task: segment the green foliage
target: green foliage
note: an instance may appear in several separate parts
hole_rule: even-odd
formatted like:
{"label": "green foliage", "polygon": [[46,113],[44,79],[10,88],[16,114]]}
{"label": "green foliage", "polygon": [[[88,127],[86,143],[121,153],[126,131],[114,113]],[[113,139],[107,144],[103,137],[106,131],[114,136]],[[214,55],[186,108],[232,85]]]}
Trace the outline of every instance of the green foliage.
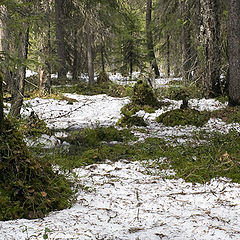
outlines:
{"label": "green foliage", "polygon": [[239,133],[235,132],[231,132],[225,135],[221,134],[216,134],[212,137],[208,143],[199,146],[191,147],[184,145],[177,146],[173,148],[171,153],[167,152],[166,156],[170,161],[171,166],[176,172],[177,176],[186,180],[187,181],[203,183],[210,181],[213,178],[222,177],[226,177],[231,179],[235,182],[240,182],[240,149],[240,142]]}
{"label": "green foliage", "polygon": [[94,129],[88,128],[83,130],[79,132],[75,132],[70,136],[64,139],[71,144],[70,151],[70,153],[81,152],[85,150],[90,148],[91,149],[98,146],[102,145],[103,142],[123,142],[128,140],[133,139],[133,134],[129,131],[131,130],[125,129],[119,130],[114,127],[111,126],[106,128],[104,127],[98,127]]}
{"label": "green foliage", "polygon": [[0,138],[1,143],[0,148],[0,199],[1,203],[0,208],[0,220],[6,220],[20,218],[35,218],[42,217],[51,211],[63,209],[69,207],[72,201],[73,192],[72,191],[70,182],[66,180],[64,176],[53,172],[51,165],[44,161],[44,159],[38,159],[31,155],[23,140],[23,137],[18,130],[14,128],[10,122],[5,120],[4,131]]}
{"label": "green foliage", "polygon": [[133,94],[131,98],[133,104],[142,106],[147,105],[153,107],[158,107],[159,105],[157,98],[152,89],[147,83],[141,80],[138,80],[136,84],[134,85],[133,90]]}
{"label": "green foliage", "polygon": [[110,81],[106,81],[108,82],[104,82],[97,84],[92,85],[94,86],[89,86],[88,84],[83,82],[77,85],[71,86],[70,87],[66,86],[54,88],[53,91],[55,94],[66,93],[74,93],[84,95],[91,95],[89,96],[100,94],[106,94],[113,97],[124,97],[128,96],[128,92],[129,92],[128,88],[112,82]]}
{"label": "green foliage", "polygon": [[105,82],[109,82],[110,81],[109,77],[106,72],[101,72],[98,77],[97,79],[97,83],[100,84]]}
{"label": "green foliage", "polygon": [[193,98],[202,98],[202,94],[201,89],[194,84],[188,85],[190,86],[178,85],[173,86],[175,85],[170,84],[170,86],[165,88],[161,88],[157,90],[158,95],[159,95],[163,98],[168,98],[174,100],[180,100]]}
{"label": "green foliage", "polygon": [[33,112],[32,112],[29,118],[24,119],[20,122],[19,127],[19,131],[21,131],[23,135],[28,136],[39,137],[43,134],[46,134],[51,135],[51,130],[49,129],[44,121],[39,119],[37,115]]}
{"label": "green foliage", "polygon": [[219,110],[214,111],[211,113],[211,117],[216,118],[220,118],[227,123],[240,123],[240,107],[238,106],[233,107],[229,106],[226,107],[226,108]]}
{"label": "green foliage", "polygon": [[181,126],[188,125],[193,125],[199,127],[200,127],[207,123],[210,118],[210,113],[206,112],[201,112],[197,110],[187,108],[185,109],[176,109],[162,114],[156,118],[156,121],[160,123],[162,123],[167,126],[172,126],[183,125]]}

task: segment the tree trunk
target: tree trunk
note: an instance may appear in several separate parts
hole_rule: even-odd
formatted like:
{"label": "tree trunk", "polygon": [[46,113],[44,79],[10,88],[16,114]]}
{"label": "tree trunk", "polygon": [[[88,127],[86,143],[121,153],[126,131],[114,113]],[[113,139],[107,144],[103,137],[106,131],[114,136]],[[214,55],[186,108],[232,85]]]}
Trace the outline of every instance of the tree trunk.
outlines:
{"label": "tree trunk", "polygon": [[240,105],[240,1],[238,0],[229,0],[229,16],[228,25],[229,33],[228,40],[229,48],[228,46],[229,58],[229,104],[232,105]]}
{"label": "tree trunk", "polygon": [[220,75],[220,69],[221,63],[220,50],[219,45],[220,47],[220,29],[219,14],[220,6],[219,0],[201,0],[201,12],[203,19],[203,24],[201,30],[201,42],[203,47],[204,63],[203,76],[203,80],[204,92],[206,93],[206,97],[215,97],[221,94]]}
{"label": "tree trunk", "polygon": [[3,130],[4,119],[3,106],[3,78],[1,74],[0,75],[0,135],[2,134]]}
{"label": "tree trunk", "polygon": [[63,5],[65,0],[55,0],[55,13],[56,29],[56,33],[57,49],[57,53],[59,62],[58,71],[58,78],[61,78],[59,79],[66,77],[66,54],[64,40],[64,20]]}
{"label": "tree trunk", "polygon": [[88,65],[88,70],[89,84],[90,86],[94,84],[94,72],[93,57],[92,40],[92,34],[90,28],[90,26],[88,26],[87,31],[87,49]]}
{"label": "tree trunk", "polygon": [[152,17],[151,18],[152,12],[152,0],[147,0],[146,5],[146,35],[147,43],[148,57],[151,65],[154,70],[156,76],[159,77],[160,75],[159,70],[157,64],[156,57],[155,59],[154,47],[152,33],[151,25]]}
{"label": "tree trunk", "polygon": [[73,52],[73,58],[72,75],[73,81],[77,82],[78,80],[78,65],[79,59],[78,54],[79,56],[78,49],[78,33],[77,35],[78,31],[76,29],[74,32],[74,37]]}
{"label": "tree trunk", "polygon": [[168,33],[167,38],[167,76],[169,79],[170,75],[170,37]]}
{"label": "tree trunk", "polygon": [[18,55],[19,60],[23,61],[20,66],[19,65],[17,71],[15,74],[12,80],[11,93],[12,98],[11,105],[10,114],[15,117],[19,117],[21,109],[23,103],[24,93],[25,77],[26,73],[26,69],[25,62],[27,58],[28,54],[29,36],[29,27],[24,23],[23,22],[23,26],[20,32],[19,31],[19,36],[16,40]]}
{"label": "tree trunk", "polygon": [[182,25],[181,37],[182,43],[182,74],[183,80],[185,83],[191,81],[192,78],[191,73],[191,41],[190,22],[190,10],[189,1],[182,1],[181,4],[181,13],[183,22]]}
{"label": "tree trunk", "polygon": [[104,54],[105,56],[105,51],[104,44],[102,44],[101,49],[101,58],[102,72],[105,72],[105,59]]}
{"label": "tree trunk", "polygon": [[10,88],[11,78],[10,72],[9,69],[9,59],[6,55],[7,52],[7,55],[10,51],[10,48],[9,43],[10,33],[8,28],[8,24],[10,17],[6,7],[3,5],[1,6],[0,7],[0,50],[0,57],[4,60],[1,64],[1,68],[0,71],[4,74],[4,78],[8,88]]}

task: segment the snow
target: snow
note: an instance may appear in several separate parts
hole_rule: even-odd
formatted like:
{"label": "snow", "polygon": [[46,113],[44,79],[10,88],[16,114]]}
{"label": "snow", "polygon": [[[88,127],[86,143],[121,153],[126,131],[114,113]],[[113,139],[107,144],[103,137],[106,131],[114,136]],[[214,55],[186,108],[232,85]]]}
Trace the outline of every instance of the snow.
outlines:
{"label": "snow", "polygon": [[[0,221],[0,240],[10,240],[41,239],[47,230],[48,239],[69,239],[92,240],[98,239],[115,240],[153,240],[157,239],[172,240],[194,239],[199,240],[236,240],[240,239],[240,185],[223,178],[213,180],[206,184],[196,184],[188,183],[181,179],[165,179],[166,175],[174,175],[173,171],[161,171],[157,169],[153,169],[143,162],[130,162],[126,160],[119,161],[114,163],[107,160],[105,163],[91,165],[73,170],[76,175],[75,182],[84,188],[79,187],[76,202],[71,208],[51,213],[46,218],[31,220],[22,219],[11,221]],[[88,96],[73,94],[65,94],[66,97],[78,100],[70,104],[66,101],[36,98],[24,102],[25,106],[22,113],[28,116],[33,109],[41,119],[45,120],[50,128],[60,130],[65,129],[99,125],[104,126],[114,125],[121,116],[120,109],[131,100],[127,98],[114,98],[106,95]],[[164,112],[181,107],[181,101],[173,101],[166,99],[171,104],[151,114],[142,111],[138,113],[148,122],[145,133],[134,133],[144,140],[148,135],[168,139],[175,139],[179,142],[189,141],[194,131],[206,130],[210,132],[214,131],[227,132],[232,129],[240,130],[239,124],[227,124],[219,119],[211,119],[201,128],[190,126],[166,127],[155,122],[155,117]],[[205,110],[212,111],[226,106],[212,99],[191,99],[190,106],[201,111]],[[56,144],[54,138],[50,138],[52,145]],[[42,138],[47,139],[46,134]]]}
{"label": "snow", "polygon": [[226,179],[214,179],[209,183],[204,185],[188,183],[181,179],[176,179],[170,180],[154,175],[146,175],[146,169],[140,162],[134,162],[121,161],[113,163],[109,162],[103,164],[96,164],[75,170],[79,183],[85,186],[88,190],[79,189],[77,200],[76,204],[72,208],[52,213],[43,219],[31,220],[27,220],[23,219],[19,220],[0,222],[1,239],[25,239],[29,236],[35,236],[30,239],[39,239],[44,234],[46,227],[52,231],[48,235],[49,239],[119,239],[123,240],[134,239],[148,240],[167,239],[175,240],[190,239],[204,239],[208,240],[213,239],[239,239],[240,229],[239,201],[240,195],[240,188],[238,184],[232,183]]}

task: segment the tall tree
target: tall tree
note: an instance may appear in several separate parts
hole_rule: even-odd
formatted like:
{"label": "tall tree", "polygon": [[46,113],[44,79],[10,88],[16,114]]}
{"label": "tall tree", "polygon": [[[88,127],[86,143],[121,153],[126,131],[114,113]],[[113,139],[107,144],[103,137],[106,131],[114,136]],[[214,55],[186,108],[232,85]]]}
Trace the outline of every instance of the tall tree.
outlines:
{"label": "tall tree", "polygon": [[203,49],[204,62],[203,75],[203,81],[204,91],[207,97],[215,97],[221,94],[220,73],[221,62],[220,49],[220,23],[219,19],[220,11],[220,0],[201,0],[201,12],[202,16],[201,37],[201,41]]}
{"label": "tall tree", "polygon": [[55,13],[56,29],[56,33],[57,49],[58,61],[59,59],[58,66],[58,78],[61,78],[66,77],[66,72],[67,74],[66,67],[66,52],[64,38],[65,35],[64,30],[64,6],[65,0],[55,0]]}
{"label": "tall tree", "polygon": [[180,5],[182,20],[182,29],[181,33],[182,49],[182,77],[185,83],[192,79],[191,73],[192,69],[191,70],[192,65],[191,46],[191,39],[190,20],[191,22],[190,15],[190,1],[188,0],[184,1],[182,1],[181,0]]}
{"label": "tall tree", "polygon": [[1,74],[0,75],[0,136],[3,130],[4,119],[3,104],[3,78]]}
{"label": "tall tree", "polygon": [[229,6],[229,18],[228,22],[229,34],[228,40],[229,48],[228,47],[229,55],[229,104],[232,105],[240,105],[240,1],[238,0],[228,0]]}
{"label": "tall tree", "polygon": [[146,5],[146,36],[147,42],[148,58],[152,67],[154,70],[155,74],[157,77],[160,76],[160,75],[156,59],[154,51],[154,46],[153,42],[152,29],[151,25],[152,19],[152,0],[147,0]]}

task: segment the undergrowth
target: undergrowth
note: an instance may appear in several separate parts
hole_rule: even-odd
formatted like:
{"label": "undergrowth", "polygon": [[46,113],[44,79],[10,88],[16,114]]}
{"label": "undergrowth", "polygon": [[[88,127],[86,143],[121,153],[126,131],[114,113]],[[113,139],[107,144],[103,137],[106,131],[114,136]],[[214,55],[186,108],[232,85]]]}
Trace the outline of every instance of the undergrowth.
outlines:
{"label": "undergrowth", "polygon": [[37,218],[42,217],[51,211],[63,209],[70,206],[73,198],[72,184],[62,175],[53,172],[52,166],[43,159],[39,159],[33,156],[29,151],[23,139],[23,135],[7,120],[5,120],[4,130],[0,137],[0,203],[0,220],[5,220],[21,218]]}
{"label": "undergrowth", "polygon": [[164,125],[174,127],[172,126],[183,125],[181,126],[188,125],[193,125],[199,127],[200,127],[207,123],[210,118],[210,113],[205,111],[200,112],[200,111],[188,108],[184,109],[176,109],[162,114],[156,118],[156,121],[160,123],[163,123]]}
{"label": "undergrowth", "polygon": [[[100,134],[103,137],[99,137],[99,129],[95,130],[91,129],[79,136],[79,134],[71,137],[71,146],[69,150],[62,150],[62,152],[55,152],[49,160],[67,169],[71,169],[86,165],[105,161],[106,159],[116,161],[123,159],[127,159],[131,161],[142,161],[166,158],[166,161],[155,161],[155,165],[159,170],[168,169],[173,169],[176,173],[176,177],[185,179],[187,181],[197,183],[205,183],[214,178],[221,177],[226,177],[231,179],[235,182],[240,183],[240,140],[239,133],[233,131],[228,134],[213,133],[210,135],[206,133],[199,133],[194,136],[194,142],[198,142],[198,144],[184,144],[172,145],[171,143],[159,138],[148,138],[143,142],[132,142],[132,136],[125,138],[120,137],[115,138]],[[100,129],[100,131],[109,131]],[[112,142],[116,140],[118,142]]]}
{"label": "undergrowth", "polygon": [[96,83],[92,86],[89,86],[86,82],[82,82],[76,85],[68,86],[58,86],[54,88],[53,89],[53,93],[57,95],[61,93],[74,93],[82,95],[89,95],[106,94],[113,97],[125,97],[129,95],[129,92],[131,92],[130,87],[125,87],[107,80],[106,82]]}

